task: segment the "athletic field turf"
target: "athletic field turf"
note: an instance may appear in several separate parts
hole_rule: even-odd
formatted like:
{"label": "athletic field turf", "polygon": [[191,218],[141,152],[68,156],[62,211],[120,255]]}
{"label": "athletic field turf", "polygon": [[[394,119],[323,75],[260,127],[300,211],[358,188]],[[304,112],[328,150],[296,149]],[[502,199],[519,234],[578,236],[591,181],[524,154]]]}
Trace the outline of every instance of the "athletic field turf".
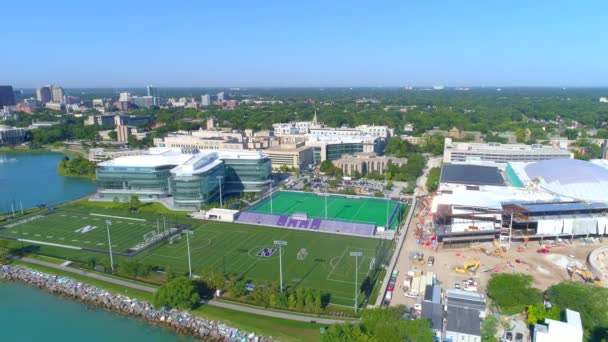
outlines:
{"label": "athletic field turf", "polygon": [[[375,279],[373,267],[380,264],[380,259],[385,258],[389,248],[390,241],[324,233],[216,222],[207,222],[196,227],[190,237],[190,244],[193,272],[199,274],[206,270],[216,270],[231,274],[241,275],[247,280],[256,285],[264,281],[279,281],[279,247],[273,245],[273,240],[283,240],[288,243],[283,250],[283,268],[284,286],[289,287],[303,286],[317,289],[330,294],[330,302],[335,304],[352,305],[354,301],[355,281],[355,258],[350,256],[349,252],[358,251],[363,252],[363,256],[359,258],[358,283],[363,283],[368,275]],[[151,265],[170,266],[174,270],[186,272],[188,267],[186,236],[182,234],[181,238],[172,244],[168,243],[135,257],[143,262]]]}
{"label": "athletic field turf", "polygon": [[[274,239],[288,242],[283,251],[283,266],[284,286],[292,288],[300,286],[318,289],[329,295],[329,301],[334,304],[351,306],[354,302],[355,280],[355,258],[348,255],[353,251],[360,251],[364,254],[359,259],[358,285],[369,282],[366,277],[370,276],[372,285],[375,285],[380,265],[386,261],[392,241],[309,231],[265,227],[232,223],[208,222],[182,217],[177,220],[181,224],[190,224],[193,232],[189,235],[193,272],[198,275],[210,269],[240,276],[256,285],[266,281],[279,283],[279,252],[273,244]],[[26,246],[39,246],[38,253],[85,262],[91,257],[108,264],[106,220],[112,220],[111,232],[113,252],[123,252],[143,241],[143,235],[156,229],[156,213],[131,213],[127,210],[108,208],[96,205],[89,206],[68,205],[49,215],[42,215],[45,211],[1,223],[0,237],[23,238]],[[114,261],[120,267],[121,263],[130,260],[137,260],[152,266],[167,267],[180,274],[186,274],[188,267],[186,235],[180,234],[178,239],[171,243],[166,240],[134,257],[123,257],[115,255]],[[167,227],[174,225],[175,217],[171,215],[166,217]],[[69,246],[103,251],[97,252],[64,247]],[[363,304],[363,295],[358,302]],[[160,218],[161,230],[163,225]]]}
{"label": "athletic field turf", "polygon": [[[327,218],[348,221],[373,224],[377,226],[386,226],[387,218],[387,200],[364,197],[333,195],[327,196]],[[325,218],[325,196],[312,193],[291,192],[281,191],[273,195],[272,213],[276,214],[289,215],[296,213],[305,213],[310,217],[321,218]],[[388,201],[388,216],[392,230],[397,226],[399,219],[399,210],[397,210],[398,202]],[[269,197],[254,206],[248,210],[264,213],[271,213],[271,206]]]}
{"label": "athletic field turf", "polygon": [[144,241],[144,234],[158,230],[156,223],[142,219],[125,216],[118,216],[112,217],[102,214],[97,214],[93,211],[89,212],[80,212],[59,210],[47,215],[33,215],[27,216],[23,219],[17,219],[3,225],[5,229],[0,229],[0,237],[6,237],[23,240],[27,242],[55,245],[66,248],[83,248],[106,251],[108,250],[108,238],[106,226],[106,220],[111,220],[111,237],[113,252],[124,253],[129,249]]}

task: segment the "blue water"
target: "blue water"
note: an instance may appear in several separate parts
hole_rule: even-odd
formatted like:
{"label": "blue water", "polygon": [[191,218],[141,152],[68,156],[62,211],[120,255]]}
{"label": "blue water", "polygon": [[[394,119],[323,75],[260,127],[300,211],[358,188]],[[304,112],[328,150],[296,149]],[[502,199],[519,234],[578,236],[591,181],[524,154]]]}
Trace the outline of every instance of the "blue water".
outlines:
{"label": "blue water", "polygon": [[68,342],[75,341],[98,342],[136,342],[140,341],[153,342],[169,341],[190,342],[196,340],[190,337],[179,335],[168,329],[151,325],[135,319],[88,307],[80,302],[55,296],[44,291],[22,284],[4,282],[0,281],[0,297],[1,301],[0,310],[0,341],[57,341]]}
{"label": "blue water", "polygon": [[24,209],[31,208],[40,203],[55,204],[75,199],[93,193],[95,189],[95,183],[87,179],[59,176],[56,171],[57,165],[65,155],[58,153],[45,152],[27,153],[10,153],[0,152],[0,212],[10,212],[12,202],[15,206],[15,210],[20,209],[20,201]]}

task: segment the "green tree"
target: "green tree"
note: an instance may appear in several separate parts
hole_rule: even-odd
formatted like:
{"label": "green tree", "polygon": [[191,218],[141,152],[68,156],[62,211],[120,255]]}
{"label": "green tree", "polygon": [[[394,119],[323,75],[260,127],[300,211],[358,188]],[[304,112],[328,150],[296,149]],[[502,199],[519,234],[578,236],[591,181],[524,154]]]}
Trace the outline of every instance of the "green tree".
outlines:
{"label": "green tree", "polygon": [[130,208],[133,210],[139,209],[141,203],[137,195],[133,194],[132,196],[131,194],[129,205],[130,203]]}
{"label": "green tree", "polygon": [[481,336],[483,342],[497,342],[498,340],[496,336],[498,330],[499,322],[498,318],[492,315],[490,315],[484,319],[481,325]]}
{"label": "green tree", "polygon": [[154,296],[154,305],[158,308],[163,306],[168,307],[182,309],[194,309],[199,303],[200,297],[192,281],[184,276],[173,280],[165,284],[158,289]]}
{"label": "green tree", "polygon": [[111,130],[113,131],[108,132],[108,136],[111,140],[116,141],[117,141],[118,138],[117,133],[115,130]]}
{"label": "green tree", "polygon": [[321,172],[328,175],[334,175],[336,172],[336,168],[332,162],[333,161],[328,160],[324,160],[320,165],[320,169],[319,167],[320,172]]}
{"label": "green tree", "polygon": [[428,192],[431,193],[436,191],[438,187],[440,179],[440,168],[438,167],[434,167],[429,170],[429,172],[426,181],[426,187]]}

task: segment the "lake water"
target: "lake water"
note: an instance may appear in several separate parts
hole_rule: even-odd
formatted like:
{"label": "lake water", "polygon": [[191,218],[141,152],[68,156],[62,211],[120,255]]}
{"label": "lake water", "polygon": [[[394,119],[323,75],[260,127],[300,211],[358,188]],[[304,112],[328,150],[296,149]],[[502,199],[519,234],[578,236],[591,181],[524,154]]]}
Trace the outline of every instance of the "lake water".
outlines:
{"label": "lake water", "polygon": [[0,295],[1,301],[0,320],[1,336],[0,341],[46,341],[129,342],[143,341],[152,342],[190,342],[196,340],[190,337],[179,335],[168,329],[151,325],[135,319],[88,307],[80,302],[55,296],[44,291],[21,284],[0,281]]}
{"label": "lake water", "polygon": [[79,198],[95,192],[95,183],[87,179],[61,176],[56,173],[57,165],[65,155],[58,153],[45,152],[25,153],[12,153],[0,152],[0,212],[11,212],[11,203],[15,203],[15,210],[20,209],[20,201],[24,209],[31,208],[40,203],[55,204]]}

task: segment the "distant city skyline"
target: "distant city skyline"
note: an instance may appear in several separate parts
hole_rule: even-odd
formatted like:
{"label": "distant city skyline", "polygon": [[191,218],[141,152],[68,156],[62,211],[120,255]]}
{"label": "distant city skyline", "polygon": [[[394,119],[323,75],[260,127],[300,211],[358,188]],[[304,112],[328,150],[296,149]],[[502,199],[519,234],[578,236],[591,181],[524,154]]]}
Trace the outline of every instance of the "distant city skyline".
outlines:
{"label": "distant city skyline", "polygon": [[331,2],[237,1],[231,3],[190,1],[169,5],[138,1],[123,2],[111,0],[103,3],[103,7],[72,1],[57,3],[41,1],[7,3],[3,9],[6,53],[0,54],[0,83],[19,88],[36,88],[52,83],[67,88],[91,87],[112,88],[144,87],[151,83],[155,88],[192,87],[295,87],[458,86],[536,86],[595,87],[608,86],[608,46],[603,43],[608,26],[605,16],[608,11],[608,3],[603,1],[569,2],[565,1],[445,2],[386,1],[377,3],[358,1]]}

